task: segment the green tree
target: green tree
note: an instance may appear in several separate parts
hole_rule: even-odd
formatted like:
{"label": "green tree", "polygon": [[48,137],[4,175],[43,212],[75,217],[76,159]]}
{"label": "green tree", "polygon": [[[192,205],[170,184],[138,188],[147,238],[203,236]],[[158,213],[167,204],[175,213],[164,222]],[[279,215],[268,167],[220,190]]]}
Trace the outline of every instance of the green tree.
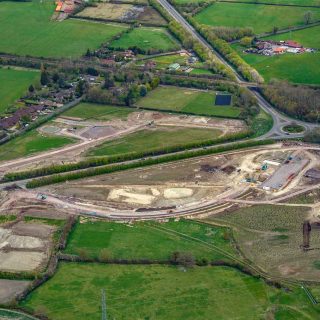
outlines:
{"label": "green tree", "polygon": [[146,86],[145,85],[141,85],[140,88],[140,96],[142,97],[146,96],[148,91]]}
{"label": "green tree", "polygon": [[35,89],[33,85],[31,84],[28,89],[29,92],[32,93],[36,90]]}
{"label": "green tree", "polygon": [[250,47],[252,43],[253,38],[251,37],[244,37],[240,40],[240,44],[245,47]]}

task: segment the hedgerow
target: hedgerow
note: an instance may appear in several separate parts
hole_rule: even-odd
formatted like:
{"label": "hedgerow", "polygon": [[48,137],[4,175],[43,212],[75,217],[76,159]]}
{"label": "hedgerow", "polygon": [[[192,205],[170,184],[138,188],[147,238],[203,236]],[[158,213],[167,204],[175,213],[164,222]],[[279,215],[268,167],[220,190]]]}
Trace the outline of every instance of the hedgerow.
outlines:
{"label": "hedgerow", "polygon": [[265,140],[257,141],[253,140],[244,142],[231,144],[227,145],[219,146],[213,149],[203,149],[174,154],[161,157],[147,159],[128,163],[124,163],[118,164],[111,166],[105,166],[94,168],[84,170],[65,174],[58,174],[32,180],[26,183],[26,188],[35,188],[47,185],[78,179],[121,171],[163,163],[181,160],[189,158],[201,156],[223,152],[233,150],[240,149],[257,146],[259,145],[272,144],[274,140]]}
{"label": "hedgerow", "polygon": [[4,176],[2,181],[6,182],[33,178],[43,176],[60,173],[90,168],[127,161],[138,159],[149,156],[157,156],[189,149],[209,146],[225,142],[230,142],[250,137],[254,133],[251,131],[245,131],[235,134],[226,135],[220,138],[205,141],[201,142],[178,145],[170,147],[150,150],[146,152],[132,153],[105,157],[93,158],[75,163],[49,166],[33,170],[14,172],[8,173]]}

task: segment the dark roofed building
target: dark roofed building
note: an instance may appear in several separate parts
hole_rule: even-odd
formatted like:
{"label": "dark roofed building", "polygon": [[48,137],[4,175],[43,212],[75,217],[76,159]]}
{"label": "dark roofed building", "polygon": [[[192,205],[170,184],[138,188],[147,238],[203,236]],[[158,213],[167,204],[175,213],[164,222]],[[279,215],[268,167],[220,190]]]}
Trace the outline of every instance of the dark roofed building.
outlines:
{"label": "dark roofed building", "polygon": [[28,116],[26,115],[33,116],[46,108],[46,106],[42,105],[34,105],[26,108],[21,108],[16,111],[12,116],[6,118],[0,119],[0,129],[8,129],[16,125],[20,121],[23,116]]}
{"label": "dark roofed building", "polygon": [[231,94],[224,94],[218,93],[216,94],[215,105],[220,106],[227,106],[231,104],[232,97]]}

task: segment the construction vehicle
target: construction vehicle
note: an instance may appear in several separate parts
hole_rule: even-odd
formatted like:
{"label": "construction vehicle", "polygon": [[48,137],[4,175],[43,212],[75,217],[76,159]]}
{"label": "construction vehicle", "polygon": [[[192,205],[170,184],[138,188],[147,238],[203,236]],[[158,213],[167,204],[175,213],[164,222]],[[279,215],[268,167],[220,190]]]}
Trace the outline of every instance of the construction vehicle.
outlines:
{"label": "construction vehicle", "polygon": [[40,192],[37,196],[37,199],[42,200],[43,200],[43,201],[47,199],[47,196],[41,193]]}

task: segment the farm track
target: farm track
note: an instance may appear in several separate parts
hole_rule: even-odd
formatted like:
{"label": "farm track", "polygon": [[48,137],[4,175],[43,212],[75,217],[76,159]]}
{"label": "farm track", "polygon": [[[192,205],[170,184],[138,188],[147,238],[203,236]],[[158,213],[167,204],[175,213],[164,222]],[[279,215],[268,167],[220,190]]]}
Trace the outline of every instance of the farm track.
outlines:
{"label": "farm track", "polygon": [[[166,233],[179,236],[187,240],[199,243],[208,248],[223,255],[233,261],[242,265],[246,266],[247,268],[263,277],[265,279],[270,281],[274,280],[279,281],[286,285],[297,287],[301,287],[301,283],[299,281],[287,279],[286,278],[270,276],[268,273],[250,263],[238,258],[224,250],[212,244],[207,243],[207,242],[180,232],[176,231],[160,226],[153,226],[154,229],[161,230]],[[202,223],[198,221],[200,224]]]}

